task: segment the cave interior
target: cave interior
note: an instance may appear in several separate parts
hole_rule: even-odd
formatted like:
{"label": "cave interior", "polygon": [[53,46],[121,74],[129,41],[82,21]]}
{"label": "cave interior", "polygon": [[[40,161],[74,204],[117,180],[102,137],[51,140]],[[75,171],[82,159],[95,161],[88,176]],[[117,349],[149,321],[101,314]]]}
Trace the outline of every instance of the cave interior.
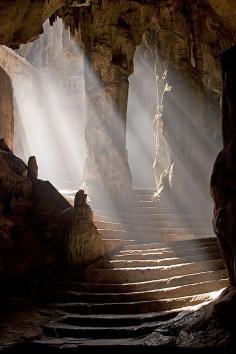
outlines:
{"label": "cave interior", "polygon": [[0,278],[1,284],[0,307],[0,353],[70,353],[111,350],[116,352],[197,353],[235,353],[236,347],[236,157],[236,124],[233,119],[236,114],[236,0],[24,0],[0,1]]}

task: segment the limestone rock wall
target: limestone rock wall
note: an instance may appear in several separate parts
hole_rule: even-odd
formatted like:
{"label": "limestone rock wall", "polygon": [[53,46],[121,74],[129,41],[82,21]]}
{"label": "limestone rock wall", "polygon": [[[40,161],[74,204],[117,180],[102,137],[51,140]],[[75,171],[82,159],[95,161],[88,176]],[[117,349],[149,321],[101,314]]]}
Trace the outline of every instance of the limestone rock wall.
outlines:
{"label": "limestone rock wall", "polygon": [[236,45],[234,47],[225,52],[222,57],[223,95],[223,120],[222,124],[223,128],[223,148],[219,153],[214,164],[214,166],[211,178],[211,192],[214,202],[214,213],[213,224],[216,235],[217,235],[223,258],[228,271],[231,285],[236,286],[236,271],[235,267],[236,261],[235,224],[235,187],[234,183],[235,179],[235,148],[236,144],[235,117],[236,108],[235,99],[236,75],[235,59],[236,57]]}
{"label": "limestone rock wall", "polygon": [[[128,77],[133,71],[133,55],[137,45],[141,43],[144,33],[148,39],[150,46],[156,54],[156,67],[159,104],[154,122],[156,138],[156,146],[155,173],[157,188],[163,171],[170,190],[174,192],[174,198],[184,204],[189,203],[199,195],[196,205],[209,201],[208,185],[213,158],[221,144],[221,133],[220,104],[221,82],[219,60],[220,53],[231,46],[235,40],[235,33],[230,22],[223,21],[215,4],[200,0],[194,2],[173,0],[156,3],[149,1],[121,1],[114,2],[109,1],[92,1],[91,6],[73,10],[66,8],[58,13],[84,45],[89,68],[85,72],[87,103],[87,124],[86,133],[87,155],[85,170],[85,180],[88,186],[88,193],[94,196],[99,189],[104,196],[107,188],[111,194],[127,195],[132,186],[126,155],[124,149],[117,157],[116,150],[125,145],[125,121],[127,101]],[[194,168],[198,171],[197,183],[193,184]],[[111,134],[115,131],[115,138]],[[93,126],[96,121],[96,130]],[[114,161],[117,165],[113,168]],[[118,147],[114,148],[116,142]],[[119,92],[123,92],[122,97]],[[203,193],[198,193],[202,189]]]}
{"label": "limestone rock wall", "polygon": [[11,80],[8,74],[0,67],[0,139],[3,138],[7,141],[8,144],[11,148],[13,145],[13,135],[14,127],[13,104],[13,90]]}

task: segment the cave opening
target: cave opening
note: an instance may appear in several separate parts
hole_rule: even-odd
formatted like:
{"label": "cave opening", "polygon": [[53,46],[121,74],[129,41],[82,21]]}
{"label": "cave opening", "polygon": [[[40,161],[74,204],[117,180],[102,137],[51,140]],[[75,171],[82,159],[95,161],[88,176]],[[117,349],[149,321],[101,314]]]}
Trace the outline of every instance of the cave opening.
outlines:
{"label": "cave opening", "polygon": [[155,156],[153,121],[157,104],[156,81],[154,66],[154,59],[151,51],[146,49],[144,43],[136,49],[134,56],[134,72],[129,79],[129,91],[127,113],[127,125],[126,140],[128,155],[128,160],[131,172],[133,189],[149,189],[154,191],[156,187],[153,167]]}
{"label": "cave opening", "polygon": [[48,20],[44,24],[44,33],[33,42],[22,46],[14,52],[5,48],[2,59],[6,57],[9,61],[8,70],[12,79],[14,94],[14,134],[13,149],[15,154],[27,162],[29,156],[33,155],[37,157],[37,161],[39,168],[39,178],[49,180],[59,189],[63,191],[79,189],[82,185],[83,181],[82,177],[85,148],[84,128],[85,124],[85,100],[83,50],[70,35],[70,30],[65,28],[61,19],[57,19],[51,27]]}

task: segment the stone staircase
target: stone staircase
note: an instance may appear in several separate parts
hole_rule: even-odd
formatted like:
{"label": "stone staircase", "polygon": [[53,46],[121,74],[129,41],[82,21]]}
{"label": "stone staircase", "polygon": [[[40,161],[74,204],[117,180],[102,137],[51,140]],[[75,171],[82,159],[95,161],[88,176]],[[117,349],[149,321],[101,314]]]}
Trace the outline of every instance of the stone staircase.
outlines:
{"label": "stone staircase", "polygon": [[153,190],[136,190],[135,195],[138,206],[132,211],[124,213],[119,212],[95,210],[94,220],[102,235],[105,243],[117,244],[117,250],[112,255],[92,264],[78,281],[69,281],[64,284],[64,292],[60,289],[53,291],[54,307],[59,318],[44,327],[44,336],[33,343],[35,349],[41,350],[47,348],[62,349],[66,351],[75,350],[79,345],[84,347],[97,346],[111,346],[122,345],[126,347],[143,346],[146,336],[152,332],[159,323],[175,317],[204,305],[216,298],[219,294],[228,284],[227,274],[220,255],[216,238],[213,234],[210,220],[199,215],[187,214],[179,214],[174,210],[161,209],[156,202],[152,201]]}

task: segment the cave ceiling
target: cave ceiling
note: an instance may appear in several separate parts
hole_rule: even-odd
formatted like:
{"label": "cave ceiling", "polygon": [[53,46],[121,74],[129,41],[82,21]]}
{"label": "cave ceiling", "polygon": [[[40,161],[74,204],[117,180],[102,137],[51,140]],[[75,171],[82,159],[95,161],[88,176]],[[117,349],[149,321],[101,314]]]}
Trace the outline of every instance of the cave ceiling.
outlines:
{"label": "cave ceiling", "polygon": [[[96,6],[102,6],[105,12],[108,5],[115,2],[114,11],[117,11],[124,6],[135,4],[144,8],[153,7],[170,7],[189,4],[189,1],[181,0],[117,0],[119,1],[105,0],[101,1],[97,0],[88,1],[80,0],[23,0],[3,1],[0,1],[0,44],[16,48],[22,43],[26,43],[35,39],[43,32],[43,23],[57,12],[61,8],[67,8],[73,16],[79,16],[79,12],[89,12],[91,7],[96,10]],[[212,10],[214,19],[220,24],[223,36],[228,32],[235,34],[236,30],[236,2],[233,0],[200,0],[193,3],[200,7],[207,7],[208,11]]]}

